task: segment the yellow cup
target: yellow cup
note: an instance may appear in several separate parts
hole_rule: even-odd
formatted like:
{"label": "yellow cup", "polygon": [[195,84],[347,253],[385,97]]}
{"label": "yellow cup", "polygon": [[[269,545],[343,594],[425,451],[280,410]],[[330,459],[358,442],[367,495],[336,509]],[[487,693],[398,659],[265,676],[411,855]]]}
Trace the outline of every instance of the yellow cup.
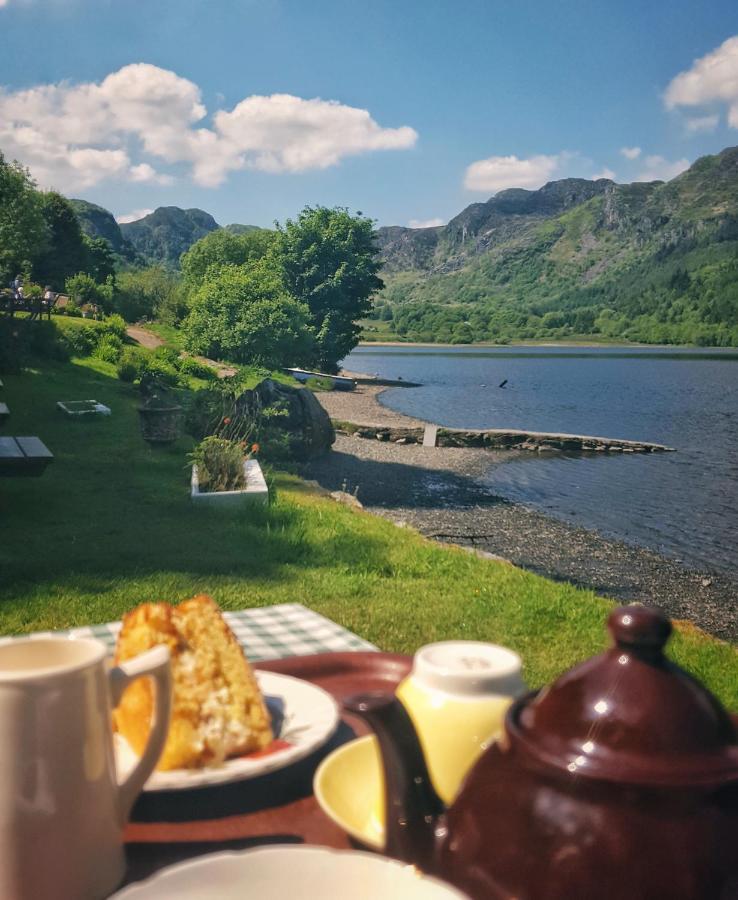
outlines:
{"label": "yellow cup", "polygon": [[467,773],[487,747],[501,735],[506,711],[513,699],[526,691],[522,678],[520,657],[509,649],[492,644],[472,641],[449,641],[423,646],[415,655],[411,673],[397,688],[397,696],[406,708],[418,733],[433,782],[442,800],[448,805],[453,801]]}

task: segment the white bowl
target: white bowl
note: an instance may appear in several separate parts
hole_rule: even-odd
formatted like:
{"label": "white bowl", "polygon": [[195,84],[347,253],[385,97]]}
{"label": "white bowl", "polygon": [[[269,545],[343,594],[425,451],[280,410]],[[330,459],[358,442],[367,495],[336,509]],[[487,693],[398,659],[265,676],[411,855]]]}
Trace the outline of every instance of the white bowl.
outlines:
{"label": "white bowl", "polygon": [[466,900],[465,895],[437,880],[422,875],[413,867],[370,853],[331,850],[326,848],[300,845],[279,845],[238,852],[227,852],[205,856],[165,869],[143,882],[130,886],[115,894],[110,900],[201,900],[243,900],[247,897],[262,900],[336,900],[343,898],[354,900]]}

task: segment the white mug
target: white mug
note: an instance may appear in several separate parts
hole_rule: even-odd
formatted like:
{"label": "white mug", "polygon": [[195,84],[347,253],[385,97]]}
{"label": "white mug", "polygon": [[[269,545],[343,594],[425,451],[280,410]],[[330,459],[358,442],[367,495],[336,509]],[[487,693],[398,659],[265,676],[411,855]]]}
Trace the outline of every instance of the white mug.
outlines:
{"label": "white mug", "polygon": [[[161,645],[119,666],[108,667],[105,644],[91,639],[46,638],[20,641],[0,646],[0,899],[5,900],[98,900],[108,895],[121,881],[125,870],[123,830],[135,800],[159,759],[167,736],[171,701],[169,649]],[[111,711],[130,682],[142,676],[152,676],[156,690],[155,710],[148,744],[138,764],[123,782],[117,780],[113,748]]]}

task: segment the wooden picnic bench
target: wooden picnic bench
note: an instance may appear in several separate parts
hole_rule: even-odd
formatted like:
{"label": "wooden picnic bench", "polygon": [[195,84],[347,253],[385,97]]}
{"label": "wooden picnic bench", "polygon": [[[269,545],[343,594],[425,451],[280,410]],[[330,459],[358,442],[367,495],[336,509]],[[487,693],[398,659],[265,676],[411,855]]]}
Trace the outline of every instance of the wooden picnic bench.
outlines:
{"label": "wooden picnic bench", "polygon": [[0,477],[41,476],[49,463],[53,461],[53,455],[40,439],[34,436],[23,436],[19,437],[0,437]]}

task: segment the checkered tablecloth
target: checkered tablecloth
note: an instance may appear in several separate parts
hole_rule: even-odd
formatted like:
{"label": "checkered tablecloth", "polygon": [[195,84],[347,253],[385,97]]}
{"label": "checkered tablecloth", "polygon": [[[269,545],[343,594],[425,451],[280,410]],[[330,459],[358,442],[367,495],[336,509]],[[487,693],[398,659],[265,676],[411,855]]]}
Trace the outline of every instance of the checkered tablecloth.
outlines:
{"label": "checkered tablecloth", "polygon": [[[378,648],[327,618],[299,604],[282,604],[233,612],[224,612],[224,617],[242,645],[250,660],[259,661],[299,655],[308,655],[327,652],[374,650]],[[50,631],[0,638],[0,645],[15,641],[55,636],[94,638],[105,642],[112,654],[121,622],[114,622],[101,625],[87,626],[54,632]]]}

